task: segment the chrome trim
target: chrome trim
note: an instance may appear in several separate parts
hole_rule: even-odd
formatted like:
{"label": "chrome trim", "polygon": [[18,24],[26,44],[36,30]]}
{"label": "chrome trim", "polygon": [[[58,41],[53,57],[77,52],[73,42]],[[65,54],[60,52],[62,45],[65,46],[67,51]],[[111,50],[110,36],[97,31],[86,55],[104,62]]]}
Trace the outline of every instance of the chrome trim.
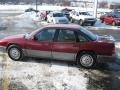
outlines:
{"label": "chrome trim", "polygon": [[6,52],[6,47],[4,46],[0,46],[0,52]]}

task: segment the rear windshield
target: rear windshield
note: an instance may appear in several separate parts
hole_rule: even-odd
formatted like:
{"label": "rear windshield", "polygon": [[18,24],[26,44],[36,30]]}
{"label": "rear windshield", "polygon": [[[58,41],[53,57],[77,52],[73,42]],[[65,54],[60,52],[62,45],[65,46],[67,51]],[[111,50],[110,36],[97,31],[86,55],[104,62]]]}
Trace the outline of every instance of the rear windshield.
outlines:
{"label": "rear windshield", "polygon": [[54,12],[53,17],[63,17],[65,15],[62,13],[55,13]]}

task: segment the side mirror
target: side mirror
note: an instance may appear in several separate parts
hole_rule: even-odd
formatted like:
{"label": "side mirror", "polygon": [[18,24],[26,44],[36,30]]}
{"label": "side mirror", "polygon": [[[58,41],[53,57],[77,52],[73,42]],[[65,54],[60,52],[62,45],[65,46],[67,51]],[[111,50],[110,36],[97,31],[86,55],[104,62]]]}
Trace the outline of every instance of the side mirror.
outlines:
{"label": "side mirror", "polygon": [[34,35],[33,40],[37,41],[35,40],[37,40],[39,39],[35,36]]}

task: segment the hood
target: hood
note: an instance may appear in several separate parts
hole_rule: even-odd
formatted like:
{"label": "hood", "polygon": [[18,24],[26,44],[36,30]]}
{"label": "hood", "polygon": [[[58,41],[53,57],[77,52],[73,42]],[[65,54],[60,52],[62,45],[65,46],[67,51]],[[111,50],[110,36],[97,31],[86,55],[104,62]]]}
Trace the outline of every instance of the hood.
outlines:
{"label": "hood", "polygon": [[25,34],[20,34],[16,35],[10,36],[3,38],[5,39],[9,39],[20,38],[24,38]]}
{"label": "hood", "polygon": [[111,42],[111,43],[116,41],[114,37],[110,35],[106,35],[100,36],[97,35],[97,41],[102,42]]}

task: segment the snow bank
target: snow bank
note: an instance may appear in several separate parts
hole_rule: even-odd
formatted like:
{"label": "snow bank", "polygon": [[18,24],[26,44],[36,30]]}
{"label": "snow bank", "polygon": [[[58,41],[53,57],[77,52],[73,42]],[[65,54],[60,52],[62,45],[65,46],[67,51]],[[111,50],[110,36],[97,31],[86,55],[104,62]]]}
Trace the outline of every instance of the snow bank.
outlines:
{"label": "snow bank", "polygon": [[6,27],[8,24],[9,23],[8,20],[0,18],[0,27]]}
{"label": "snow bank", "polygon": [[14,27],[19,28],[35,28],[36,26],[35,22],[31,19],[29,17],[28,19],[26,18],[17,20],[12,21],[14,22]]}

